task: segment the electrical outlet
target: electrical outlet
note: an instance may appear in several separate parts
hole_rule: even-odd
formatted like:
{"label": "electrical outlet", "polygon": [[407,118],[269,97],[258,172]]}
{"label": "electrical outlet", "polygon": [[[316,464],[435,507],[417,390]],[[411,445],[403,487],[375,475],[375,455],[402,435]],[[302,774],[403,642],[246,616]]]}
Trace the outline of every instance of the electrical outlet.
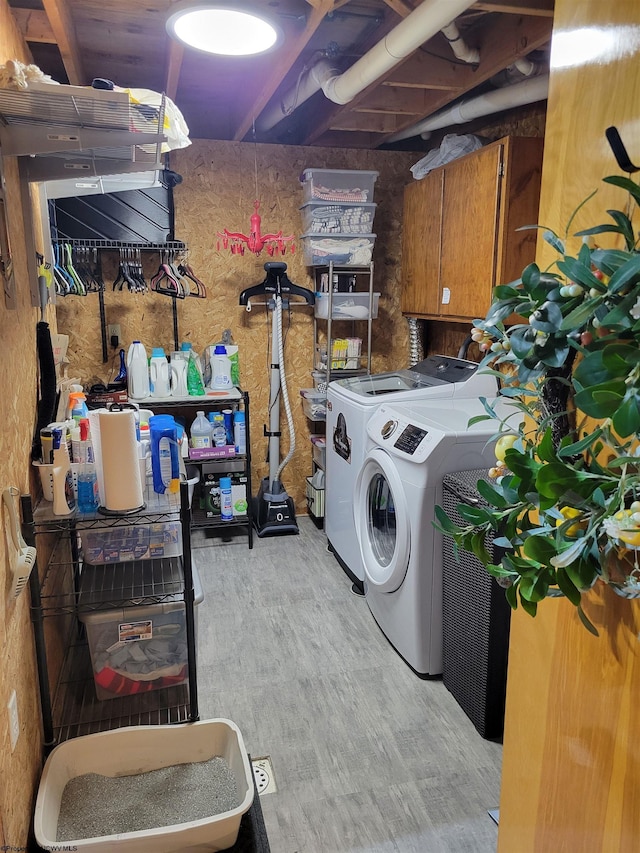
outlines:
{"label": "electrical outlet", "polygon": [[11,752],[13,753],[20,734],[16,691],[13,689],[7,707],[8,708],[10,732]]}
{"label": "electrical outlet", "polygon": [[[107,327],[107,337],[109,342],[115,347],[119,345],[121,341],[121,329],[119,324],[109,324]],[[113,341],[114,337],[117,341],[117,342],[114,346]]]}

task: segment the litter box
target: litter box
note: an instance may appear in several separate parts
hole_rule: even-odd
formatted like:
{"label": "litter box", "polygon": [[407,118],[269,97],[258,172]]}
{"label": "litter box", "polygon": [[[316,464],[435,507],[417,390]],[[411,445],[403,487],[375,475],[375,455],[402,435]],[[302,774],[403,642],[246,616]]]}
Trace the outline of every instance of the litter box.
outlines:
{"label": "litter box", "polygon": [[[34,829],[37,842],[44,849],[60,849],[128,853],[213,853],[227,849],[236,843],[242,816],[252,805],[254,794],[253,777],[240,729],[232,721],[220,718],[192,723],[171,725],[134,726],[73,738],[60,744],[51,752],[45,764],[38,791],[34,817]],[[133,775],[175,765],[205,761],[218,756],[226,761],[235,779],[240,805],[236,808],[204,819],[141,831],[81,839],[57,841],[57,829],[62,796],[66,783],[89,772],[112,777]]]}

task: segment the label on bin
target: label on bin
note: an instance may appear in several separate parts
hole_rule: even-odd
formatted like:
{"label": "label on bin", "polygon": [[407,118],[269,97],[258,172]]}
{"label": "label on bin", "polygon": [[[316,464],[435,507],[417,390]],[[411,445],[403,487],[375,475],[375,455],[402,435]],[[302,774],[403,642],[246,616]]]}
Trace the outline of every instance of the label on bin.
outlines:
{"label": "label on bin", "polygon": [[152,639],[152,620],[142,620],[142,621],[123,623],[118,624],[118,635],[119,641],[125,643],[134,641],[147,640]]}

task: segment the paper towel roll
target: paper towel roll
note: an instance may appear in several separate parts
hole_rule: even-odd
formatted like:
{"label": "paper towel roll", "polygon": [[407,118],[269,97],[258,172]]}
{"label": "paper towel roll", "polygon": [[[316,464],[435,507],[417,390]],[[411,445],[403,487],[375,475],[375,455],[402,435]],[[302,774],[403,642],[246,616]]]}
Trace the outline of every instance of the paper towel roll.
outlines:
{"label": "paper towel roll", "polygon": [[140,472],[135,426],[135,416],[133,411],[100,412],[99,417],[100,441],[104,489],[104,507],[110,511],[124,512],[143,507],[143,495]]}

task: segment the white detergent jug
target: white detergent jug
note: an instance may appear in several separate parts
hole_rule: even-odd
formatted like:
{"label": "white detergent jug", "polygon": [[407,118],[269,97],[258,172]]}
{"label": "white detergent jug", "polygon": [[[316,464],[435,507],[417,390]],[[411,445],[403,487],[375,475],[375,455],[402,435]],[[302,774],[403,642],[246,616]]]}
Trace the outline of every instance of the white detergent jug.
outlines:
{"label": "white detergent jug", "polygon": [[170,365],[170,373],[171,395],[175,397],[188,397],[187,374],[188,363],[184,358],[180,357],[176,358],[174,353]]}
{"label": "white detergent jug", "polygon": [[165,398],[170,396],[170,389],[169,366],[163,348],[158,347],[152,350],[152,355],[150,360],[149,373],[151,388],[151,396],[155,398]]}
{"label": "white detergent jug", "polygon": [[137,340],[132,342],[129,348],[127,358],[127,374],[128,396],[133,399],[145,399],[150,395],[149,374],[146,350],[144,346],[140,341]]}
{"label": "white detergent jug", "polygon": [[211,367],[212,371],[211,384],[211,389],[229,389],[233,387],[231,379],[231,363],[226,351],[225,345],[216,345],[214,352],[211,358]]}

